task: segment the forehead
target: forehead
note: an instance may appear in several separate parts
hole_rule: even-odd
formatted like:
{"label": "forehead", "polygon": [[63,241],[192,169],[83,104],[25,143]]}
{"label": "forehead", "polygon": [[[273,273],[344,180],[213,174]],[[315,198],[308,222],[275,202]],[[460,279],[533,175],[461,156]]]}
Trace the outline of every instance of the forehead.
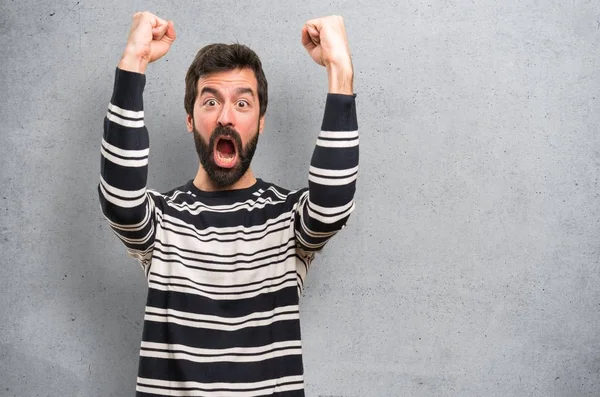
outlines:
{"label": "forehead", "polygon": [[215,88],[220,91],[229,91],[238,88],[251,88],[256,94],[257,90],[257,80],[252,70],[248,68],[240,68],[222,72],[211,73],[210,75],[201,76],[198,81],[198,92],[201,92],[202,88],[207,87]]}

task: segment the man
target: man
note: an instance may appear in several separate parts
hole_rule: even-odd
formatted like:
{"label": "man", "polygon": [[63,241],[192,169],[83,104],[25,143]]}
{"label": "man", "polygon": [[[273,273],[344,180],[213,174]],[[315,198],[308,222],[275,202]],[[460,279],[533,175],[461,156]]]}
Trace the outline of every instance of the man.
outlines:
{"label": "man", "polygon": [[312,58],[328,71],[329,85],[322,125],[311,162],[308,188],[290,191],[254,177],[249,166],[263,128],[267,102],[267,82],[259,59],[251,49],[238,44],[212,44],[201,49],[187,72],[185,100],[187,130],[193,135],[200,162],[195,178],[164,194],[146,188],[149,140],[145,125],[142,99],[147,65],[165,55],[175,40],[174,24],[147,12],[135,14],[125,50],[117,68],[113,94],[105,120],[101,152],[101,175],[98,191],[103,212],[113,230],[142,265],[149,283],[137,382],[137,396],[304,396],[302,355],[298,303],[311,259],[345,224],[353,208],[358,162],[358,138],[352,64],[342,18],[335,16],[308,21],[302,29],[302,43]]}

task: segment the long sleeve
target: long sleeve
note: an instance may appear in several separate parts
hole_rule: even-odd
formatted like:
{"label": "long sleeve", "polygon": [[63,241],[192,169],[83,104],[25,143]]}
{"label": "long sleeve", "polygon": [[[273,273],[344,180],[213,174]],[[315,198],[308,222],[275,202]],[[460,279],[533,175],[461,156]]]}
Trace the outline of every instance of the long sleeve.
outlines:
{"label": "long sleeve", "polygon": [[355,102],[355,95],[329,94],[327,96],[321,131],[312,156],[309,174],[309,186],[307,194],[300,198],[295,225],[297,247],[308,253],[321,250],[328,240],[340,230],[346,223],[355,206],[354,197],[358,172],[359,154],[359,146],[358,129]]}
{"label": "long sleeve", "polygon": [[139,260],[143,267],[149,262],[152,252],[154,237],[154,203],[146,190],[148,168],[149,140],[148,132],[144,124],[143,99],[143,92],[145,85],[145,75],[126,71],[117,68],[112,96],[104,122],[104,131],[101,147],[101,172],[98,192],[102,211],[112,229],[128,249],[128,254]]}

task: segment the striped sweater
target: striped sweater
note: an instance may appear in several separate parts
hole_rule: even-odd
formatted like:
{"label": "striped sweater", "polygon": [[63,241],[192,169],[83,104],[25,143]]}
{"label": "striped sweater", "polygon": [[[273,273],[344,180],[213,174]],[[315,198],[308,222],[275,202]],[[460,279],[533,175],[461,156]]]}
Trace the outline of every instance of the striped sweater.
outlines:
{"label": "striped sweater", "polygon": [[201,191],[190,181],[168,192],[160,193],[146,187],[149,149],[149,135],[144,123],[143,98],[145,75],[116,69],[113,93],[104,122],[104,133],[101,145],[101,173],[98,191],[102,211],[111,228],[144,270],[148,285],[136,391],[136,396],[276,396],[287,397],[304,396],[303,368],[299,312],[299,301],[308,269],[314,256],[345,224],[354,207],[354,196],[358,167],[358,135],[354,95],[327,94],[321,130],[316,143],[308,175],[308,188],[291,191],[259,179],[249,188],[216,192]]}

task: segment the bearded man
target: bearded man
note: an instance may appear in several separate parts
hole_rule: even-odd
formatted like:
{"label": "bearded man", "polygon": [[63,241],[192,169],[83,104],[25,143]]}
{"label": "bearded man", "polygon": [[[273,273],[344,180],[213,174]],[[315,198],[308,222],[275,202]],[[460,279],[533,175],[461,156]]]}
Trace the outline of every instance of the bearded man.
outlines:
{"label": "bearded man", "polygon": [[308,269],[315,255],[345,225],[353,209],[358,166],[358,132],[353,85],[353,68],[342,17],[334,16],[310,20],[303,26],[300,40],[314,61],[326,68],[329,84],[321,127],[308,171],[308,187],[291,191],[255,177],[250,167],[259,137],[263,132],[268,99],[267,82],[257,53],[242,44],[211,44],[200,50],[187,71],[185,101],[187,131],[192,132],[200,163],[195,177],[168,192],[160,193],[146,187],[150,136],[144,122],[143,95],[147,65],[166,55],[176,38],[174,24],[148,12],[135,13],[125,49],[115,72],[113,93],[105,120],[101,151],[101,174],[98,191],[102,211],[113,231],[142,266],[148,285],[136,391],[136,396],[304,396],[304,386],[299,303]]}

